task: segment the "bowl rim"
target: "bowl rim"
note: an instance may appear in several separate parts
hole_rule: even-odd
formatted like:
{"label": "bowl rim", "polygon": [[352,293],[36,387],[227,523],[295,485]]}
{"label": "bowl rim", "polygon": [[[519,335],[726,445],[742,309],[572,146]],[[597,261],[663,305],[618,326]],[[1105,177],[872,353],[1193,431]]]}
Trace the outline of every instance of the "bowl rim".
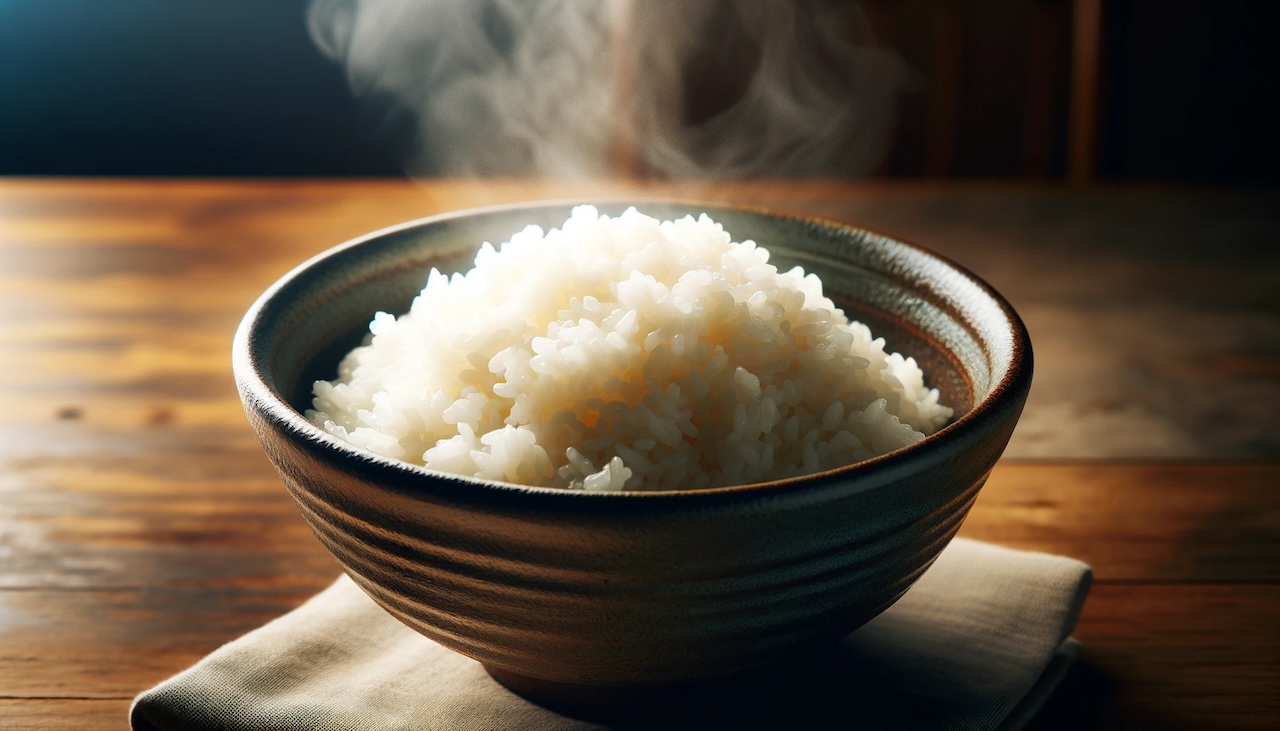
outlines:
{"label": "bowl rim", "polygon": [[[497,498],[501,496],[578,501],[665,500],[695,501],[737,496],[780,496],[836,482],[849,483],[854,476],[870,478],[861,481],[863,490],[891,482],[899,474],[943,459],[984,429],[998,425],[1003,412],[1013,406],[1015,417],[1029,391],[1034,356],[1025,324],[1007,300],[985,280],[952,259],[906,239],[828,217],[782,211],[748,203],[638,196],[602,196],[589,199],[548,199],[465,208],[429,215],[380,228],[323,250],[289,270],[261,293],[243,316],[233,338],[232,356],[233,373],[245,410],[253,409],[308,447],[323,449],[335,458],[377,468],[415,483],[424,480],[462,485]],[[255,356],[258,327],[268,306],[281,291],[317,264],[384,237],[453,220],[529,209],[629,205],[639,208],[650,204],[702,210],[731,210],[873,236],[953,270],[995,304],[1012,334],[1007,372],[991,386],[989,395],[975,402],[969,411],[919,442],[874,457],[814,473],[761,482],[693,489],[590,491],[520,484],[443,472],[377,454],[340,439],[310,421],[267,383],[262,374],[263,366]],[[398,480],[378,484],[380,488],[400,494],[423,495]]]}

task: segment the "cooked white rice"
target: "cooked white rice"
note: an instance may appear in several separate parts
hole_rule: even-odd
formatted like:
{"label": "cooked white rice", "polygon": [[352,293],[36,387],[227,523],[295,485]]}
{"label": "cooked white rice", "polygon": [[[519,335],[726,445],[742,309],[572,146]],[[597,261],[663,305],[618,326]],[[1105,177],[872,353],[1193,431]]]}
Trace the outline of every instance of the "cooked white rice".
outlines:
{"label": "cooked white rice", "polygon": [[782,273],[768,263],[770,253],[750,240],[738,244],[708,216],[661,222],[631,209],[614,219],[589,206],[579,206],[560,229],[527,228],[497,249],[485,242],[470,272],[446,276],[433,269],[407,315],[377,314],[370,325],[373,339],[344,357],[336,381],[316,381],[310,419],[331,433],[380,455],[451,473],[522,484],[605,491],[687,489],[758,482],[820,471],[891,451],[924,438],[948,421],[953,410],[939,404],[937,389],[927,389],[915,360],[891,353],[861,323],[851,322],[824,294],[818,278],[797,268]]}

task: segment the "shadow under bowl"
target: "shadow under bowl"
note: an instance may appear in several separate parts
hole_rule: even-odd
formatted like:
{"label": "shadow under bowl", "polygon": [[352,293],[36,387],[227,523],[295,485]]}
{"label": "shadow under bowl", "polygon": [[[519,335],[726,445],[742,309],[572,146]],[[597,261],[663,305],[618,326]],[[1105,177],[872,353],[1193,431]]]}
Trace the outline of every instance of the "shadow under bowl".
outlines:
{"label": "shadow under bowl", "polygon": [[[653,687],[693,682],[766,667],[832,641],[876,616],[903,595],[953,537],[1011,435],[1030,388],[1032,359],[1027,331],[1009,305],[975,275],[923,249],[843,224],[734,207],[664,202],[637,203],[646,214],[664,219],[707,212],[738,240],[752,239],[769,249],[780,270],[797,264],[819,275],[829,296],[895,350],[914,357],[957,415],[949,425],[914,445],[868,461],[800,478],[706,490],[598,493],[520,486],[449,475],[373,455],[327,434],[303,418],[313,380],[333,378],[338,360],[361,340],[375,311],[405,312],[433,266],[446,273],[467,270],[482,241],[502,242],[527,225],[559,226],[571,212],[568,203],[510,206],[437,216],[379,231],[318,255],[279,280],[248,311],[234,340],[233,369],[249,421],[316,536],[367,594],[404,624],[451,649],[482,661],[503,683],[536,696],[540,689]],[[630,203],[604,203],[600,213],[619,215]]]}

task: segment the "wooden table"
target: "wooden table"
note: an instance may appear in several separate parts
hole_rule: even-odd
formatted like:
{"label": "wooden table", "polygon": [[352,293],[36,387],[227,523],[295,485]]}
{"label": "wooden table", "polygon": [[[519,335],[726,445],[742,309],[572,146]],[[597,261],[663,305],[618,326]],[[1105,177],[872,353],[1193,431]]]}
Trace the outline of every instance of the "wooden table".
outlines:
{"label": "wooden table", "polygon": [[1081,664],[1035,724],[1040,728],[1280,728],[1280,235],[1280,194],[1145,188],[1075,189],[1017,184],[869,184],[815,183],[653,186],[605,184],[331,182],[7,181],[0,186],[0,728],[121,728],[130,698],[227,641],[290,609],[331,581],[339,569],[308,531],[246,426],[231,380],[228,344],[242,312],[269,283],[312,253],[386,224],[461,207],[518,200],[613,195],[686,196],[754,203],[852,221],[921,242],[969,266],[1006,294],[1027,321],[1037,352],[1036,384],[1018,432],[964,528],[967,536],[1083,558],[1098,575],[1077,632],[1086,645]]}

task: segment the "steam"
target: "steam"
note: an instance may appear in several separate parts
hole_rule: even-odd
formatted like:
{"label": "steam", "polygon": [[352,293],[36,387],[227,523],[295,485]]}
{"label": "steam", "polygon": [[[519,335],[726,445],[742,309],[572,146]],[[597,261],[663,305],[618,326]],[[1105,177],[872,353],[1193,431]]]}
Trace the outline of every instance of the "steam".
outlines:
{"label": "steam", "polygon": [[910,73],[896,55],[874,46],[857,5],[839,0],[313,0],[307,15],[312,38],[323,53],[343,65],[353,92],[381,110],[388,120],[407,113],[415,123],[406,165],[411,174],[601,176],[622,172],[667,177],[861,176],[874,168],[889,147],[896,93],[910,80]]}

